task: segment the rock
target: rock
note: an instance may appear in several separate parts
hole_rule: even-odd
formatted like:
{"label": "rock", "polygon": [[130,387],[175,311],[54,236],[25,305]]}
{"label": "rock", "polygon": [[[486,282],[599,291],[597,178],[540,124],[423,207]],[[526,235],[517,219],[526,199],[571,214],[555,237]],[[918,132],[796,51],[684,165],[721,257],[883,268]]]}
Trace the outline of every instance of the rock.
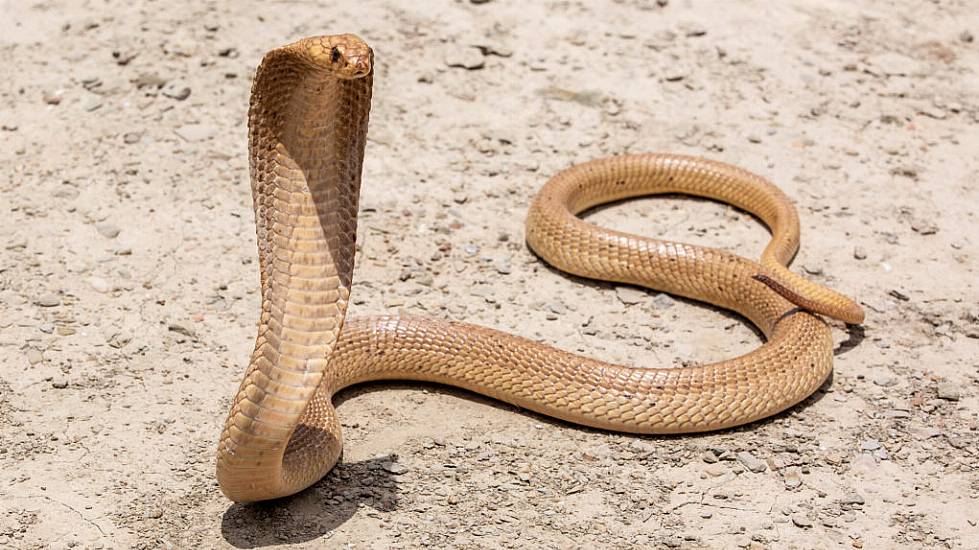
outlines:
{"label": "rock", "polygon": [[914,74],[920,71],[920,64],[916,61],[906,56],[892,52],[889,52],[873,56],[867,59],[873,73],[887,76],[904,76]]}
{"label": "rock", "polygon": [[182,335],[192,339],[196,339],[197,337],[194,331],[188,327],[180,323],[173,322],[168,325],[168,330]]}
{"label": "rock", "polygon": [[853,258],[860,260],[866,259],[867,255],[866,251],[863,247],[858,245],[854,247],[853,254]]}
{"label": "rock", "polygon": [[724,465],[720,464],[711,464],[705,468],[705,472],[712,477],[719,477],[723,475],[729,471]]}
{"label": "rock", "polygon": [[51,378],[51,386],[56,389],[64,389],[68,387],[68,380],[66,376],[60,373]]}
{"label": "rock", "polygon": [[485,57],[479,48],[475,47],[455,48],[446,54],[445,63],[448,67],[470,70],[477,70],[482,69],[485,65]]}
{"label": "rock", "polygon": [[34,365],[43,362],[43,353],[39,350],[31,348],[27,352],[27,357],[29,364]]}
{"label": "rock", "polygon": [[509,274],[513,271],[510,262],[510,257],[506,256],[498,259],[494,261],[494,267],[497,272],[501,274]]}
{"label": "rock", "polygon": [[965,30],[960,33],[958,37],[961,42],[966,43],[972,43],[974,40],[974,35],[969,30]]}
{"label": "rock", "polygon": [[941,399],[952,401],[958,401],[961,397],[961,389],[957,384],[947,381],[939,383],[937,387],[937,396]]}
{"label": "rock", "polygon": [[898,379],[890,374],[879,374],[873,379],[873,383],[878,386],[885,387],[892,387],[898,383]]}
{"label": "rock", "polygon": [[786,470],[783,476],[783,479],[786,489],[791,490],[798,488],[802,485],[802,481],[801,474],[798,468],[793,467]]}
{"label": "rock", "polygon": [[42,92],[42,99],[46,104],[51,105],[57,105],[61,103],[63,94],[63,90],[58,90],[54,91],[46,91]]}
{"label": "rock", "polygon": [[881,448],[880,442],[874,439],[870,439],[860,442],[860,449],[864,451],[874,451]]}
{"label": "rock", "polygon": [[132,339],[132,335],[126,332],[117,332],[112,334],[108,340],[108,344],[112,347],[116,349],[120,349],[126,346]]}
{"label": "rock", "polygon": [[916,427],[909,428],[909,433],[917,439],[921,440],[923,439],[927,439],[939,436],[944,433],[940,430],[935,428],[927,427],[920,428]]}
{"label": "rock", "polygon": [[97,95],[92,94],[83,101],[81,106],[85,111],[90,112],[97,110],[103,106],[103,101],[101,97]]}
{"label": "rock", "polygon": [[935,224],[928,221],[922,220],[913,220],[911,223],[912,230],[922,235],[929,235],[937,233],[939,229]]}
{"label": "rock", "polygon": [[137,57],[137,51],[133,50],[128,50],[124,51],[120,50],[116,50],[112,52],[112,55],[118,65],[123,66],[128,65],[131,61]]}
{"label": "rock", "polygon": [[51,293],[47,293],[38,298],[35,302],[35,304],[44,307],[58,307],[61,303],[60,297],[55,294]]}
{"label": "rock", "polygon": [[98,223],[95,227],[99,234],[108,239],[113,239],[117,237],[121,232],[121,228],[113,224],[106,222]]}
{"label": "rock", "polygon": [[504,46],[497,44],[480,44],[473,46],[479,49],[484,56],[494,55],[500,57],[506,58],[511,57],[513,53],[512,50]]}
{"label": "rock", "polygon": [[123,139],[124,143],[132,145],[137,143],[141,140],[142,136],[142,132],[128,132],[123,135]]}
{"label": "rock", "polygon": [[791,516],[791,520],[797,527],[804,528],[810,528],[813,526],[813,522],[804,514],[800,513],[796,513]]}
{"label": "rock", "polygon": [[855,492],[851,492],[844,496],[841,500],[841,504],[848,505],[861,505],[865,504],[865,500],[863,496]]}
{"label": "rock", "polygon": [[93,289],[100,293],[105,293],[111,291],[111,285],[104,279],[100,277],[93,276],[90,277],[88,282]]}
{"label": "rock", "polygon": [[803,265],[802,267],[804,271],[811,275],[823,275],[824,271],[822,267],[818,266],[808,265]]}
{"label": "rock", "polygon": [[625,305],[633,305],[638,304],[647,298],[647,293],[640,289],[629,286],[617,286],[615,292],[618,299]]}
{"label": "rock", "polygon": [[701,456],[702,460],[706,463],[713,464],[718,462],[718,458],[716,454],[710,450],[706,450]]}
{"label": "rock", "polygon": [[394,475],[401,475],[407,472],[408,468],[402,464],[395,462],[384,462],[382,465],[382,469]]}
{"label": "rock", "polygon": [[745,468],[754,473],[761,473],[767,470],[767,466],[766,462],[755,457],[747,451],[744,451],[737,454],[737,459]]}
{"label": "rock", "polygon": [[891,296],[901,301],[909,301],[910,297],[898,290],[892,289],[887,293]]}
{"label": "rock", "polygon": [[657,293],[652,300],[653,306],[657,309],[666,309],[670,308],[674,305],[675,301],[672,297],[665,293]]}
{"label": "rock", "polygon": [[138,88],[142,88],[146,87],[151,88],[162,88],[167,82],[167,80],[155,73],[141,73],[136,79],[132,81]]}
{"label": "rock", "polygon": [[165,96],[180,101],[187,99],[191,93],[191,88],[187,85],[178,81],[170,82],[163,86],[161,93]]}
{"label": "rock", "polygon": [[189,142],[197,142],[207,140],[214,136],[217,132],[215,127],[207,124],[189,124],[177,127],[174,131],[179,137]]}

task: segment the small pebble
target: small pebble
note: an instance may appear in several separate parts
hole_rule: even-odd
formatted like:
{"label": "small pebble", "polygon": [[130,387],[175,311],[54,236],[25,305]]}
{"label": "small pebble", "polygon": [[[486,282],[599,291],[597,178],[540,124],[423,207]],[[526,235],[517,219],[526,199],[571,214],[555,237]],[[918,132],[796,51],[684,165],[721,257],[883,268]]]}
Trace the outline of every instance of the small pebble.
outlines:
{"label": "small pebble", "polygon": [[947,381],[939,383],[937,387],[937,396],[941,399],[952,401],[958,401],[961,397],[961,392],[960,388],[957,384]]}
{"label": "small pebble", "polygon": [[873,380],[873,384],[883,387],[892,387],[898,383],[898,379],[895,377],[888,374],[882,374],[877,376]]}
{"label": "small pebble", "polygon": [[58,374],[53,377],[51,381],[51,387],[58,389],[64,389],[68,387],[68,379],[62,374]]}
{"label": "small pebble", "polygon": [[881,448],[880,442],[874,439],[869,439],[861,442],[860,445],[860,449],[864,451],[873,451]]}
{"label": "small pebble", "polygon": [[468,47],[455,48],[448,52],[445,58],[445,63],[448,67],[455,68],[460,68],[468,70],[477,70],[482,69],[485,65],[485,57],[478,47]]}
{"label": "small pebble", "polygon": [[804,514],[800,513],[796,513],[791,516],[791,520],[797,527],[804,528],[810,528],[813,526],[813,522]]}
{"label": "small pebble", "polygon": [[174,82],[169,82],[163,86],[161,93],[165,96],[180,101],[187,99],[191,93],[191,88],[183,83],[178,81],[172,81]]}
{"label": "small pebble", "polygon": [[97,110],[103,106],[103,100],[99,96],[92,94],[82,102],[82,107],[85,111],[90,112]]}
{"label": "small pebble", "polygon": [[745,468],[754,473],[761,473],[767,470],[767,466],[766,462],[754,456],[748,452],[744,451],[737,454],[737,459]]}
{"label": "small pebble", "polygon": [[99,234],[106,238],[113,239],[117,237],[121,233],[121,228],[111,223],[104,222],[102,223],[98,223],[95,227]]}
{"label": "small pebble", "polygon": [[38,298],[35,303],[42,307],[56,307],[60,305],[61,301],[59,297],[55,294],[51,293],[47,293]]}
{"label": "small pebble", "polygon": [[207,140],[214,136],[217,132],[216,127],[206,124],[188,124],[176,128],[174,131],[179,137],[189,142],[195,142]]}
{"label": "small pebble", "polygon": [[388,472],[395,475],[402,475],[408,471],[407,467],[397,462],[385,462],[382,466],[383,469]]}
{"label": "small pebble", "polygon": [[61,89],[56,91],[44,91],[42,94],[42,99],[46,104],[51,105],[57,105],[61,103],[62,99],[63,92]]}
{"label": "small pebble", "polygon": [[648,298],[646,291],[630,286],[618,286],[615,290],[617,298],[625,305],[634,305],[642,302]]}
{"label": "small pebble", "polygon": [[867,252],[863,247],[858,245],[854,247],[853,253],[853,257],[859,260],[863,260],[867,258]]}

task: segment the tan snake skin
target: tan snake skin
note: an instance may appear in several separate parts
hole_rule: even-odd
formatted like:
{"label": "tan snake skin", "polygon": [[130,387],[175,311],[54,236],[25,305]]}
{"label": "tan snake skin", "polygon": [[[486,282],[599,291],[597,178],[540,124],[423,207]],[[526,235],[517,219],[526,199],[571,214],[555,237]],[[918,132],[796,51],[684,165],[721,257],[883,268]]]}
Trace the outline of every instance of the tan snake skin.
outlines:
{"label": "tan snake skin", "polygon": [[[743,314],[763,331],[768,341],[744,356],[712,364],[682,368],[642,368],[606,364],[487,328],[430,318],[381,316],[351,318],[344,323],[353,272],[359,191],[372,89],[373,55],[369,47],[353,34],[309,38],[267,53],[254,78],[249,115],[249,152],[261,271],[262,307],[255,351],[227,419],[218,447],[217,476],[225,496],[241,503],[294,494],[321,479],[339,460],[343,441],[331,396],[344,387],[371,380],[402,379],[446,383],[577,424],[624,432],[658,434],[714,430],[746,423],[780,412],[804,399],[820,386],[832,369],[831,328],[811,311],[857,324],[864,318],[860,307],[849,299],[790,273],[785,267],[799,247],[799,219],[786,195],[762,178],[733,166],[691,157],[655,154],[612,157],[575,166],[549,180],[536,198],[527,217],[527,242],[540,257],[558,268],[585,277],[634,284],[699,300]],[[584,210],[612,200],[659,193],[682,193],[720,200],[757,215],[774,235],[759,264],[719,250],[645,238],[598,228],[575,217]]]}

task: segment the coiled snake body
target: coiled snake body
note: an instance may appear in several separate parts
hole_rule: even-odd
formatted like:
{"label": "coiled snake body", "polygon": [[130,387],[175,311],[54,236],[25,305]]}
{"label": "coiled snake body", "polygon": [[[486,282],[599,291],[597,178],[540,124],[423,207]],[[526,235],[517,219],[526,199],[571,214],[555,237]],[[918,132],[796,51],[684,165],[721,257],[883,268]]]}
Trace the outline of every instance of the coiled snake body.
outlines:
{"label": "coiled snake body", "polygon": [[[344,387],[370,380],[405,379],[451,384],[544,414],[587,426],[632,433],[659,434],[713,430],[743,424],[780,412],[805,398],[821,385],[833,367],[830,329],[815,312],[858,324],[864,316],[859,306],[846,297],[798,277],[785,268],[799,245],[799,219],[787,197],[767,180],[733,166],[692,157],[654,154],[611,157],[574,166],[549,180],[536,197],[526,220],[527,242],[540,257],[560,269],[584,277],[639,285],[707,302],[746,315],[766,336],[766,343],[746,355],[712,364],[679,368],[639,368],[615,365],[561,351],[520,337],[477,326],[429,318],[388,316],[345,318],[354,263],[357,210],[373,78],[373,52],[355,35],[311,37],[267,53],[255,75],[249,113],[249,153],[261,272],[261,315],[255,349],[226,421],[218,448],[217,475],[222,491],[233,501],[246,502],[280,497],[300,491],[325,475],[338,461],[343,443],[331,396]],[[758,263],[719,250],[640,237],[599,228],[576,217],[583,210],[612,200],[658,193],[681,193],[711,198],[753,213],[769,227],[773,237]]]}

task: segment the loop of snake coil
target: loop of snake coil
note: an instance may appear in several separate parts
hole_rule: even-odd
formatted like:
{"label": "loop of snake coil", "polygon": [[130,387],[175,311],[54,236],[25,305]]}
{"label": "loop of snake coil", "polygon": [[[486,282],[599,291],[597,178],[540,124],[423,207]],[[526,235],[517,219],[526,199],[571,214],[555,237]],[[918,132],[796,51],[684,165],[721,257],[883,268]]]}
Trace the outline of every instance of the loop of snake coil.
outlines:
{"label": "loop of snake coil", "polygon": [[[539,256],[559,269],[584,277],[633,284],[702,301],[743,314],[765,334],[767,342],[746,355],[712,364],[680,368],[640,368],[608,364],[486,328],[430,318],[395,316],[345,318],[353,271],[359,190],[372,88],[373,52],[353,34],[308,38],[267,53],[254,78],[249,115],[249,152],[261,271],[262,306],[256,347],[219,439],[217,478],[226,497],[242,503],[291,495],[316,482],[336,464],[342,449],[340,426],[330,399],[342,388],[365,381],[399,379],[446,383],[577,424],[624,432],[658,434],[715,430],[746,423],[780,412],[804,399],[819,387],[833,368],[830,329],[814,312],[855,323],[863,321],[862,309],[848,298],[798,277],[785,269],[799,245],[799,217],[785,194],[763,178],[729,165],[687,156],[650,154],[612,157],[576,165],[549,180],[534,200],[527,219],[527,242]],[[645,238],[599,228],[575,217],[585,209],[611,201],[657,193],[684,193],[721,201],[753,213],[769,227],[773,237],[758,263],[719,250]]]}

